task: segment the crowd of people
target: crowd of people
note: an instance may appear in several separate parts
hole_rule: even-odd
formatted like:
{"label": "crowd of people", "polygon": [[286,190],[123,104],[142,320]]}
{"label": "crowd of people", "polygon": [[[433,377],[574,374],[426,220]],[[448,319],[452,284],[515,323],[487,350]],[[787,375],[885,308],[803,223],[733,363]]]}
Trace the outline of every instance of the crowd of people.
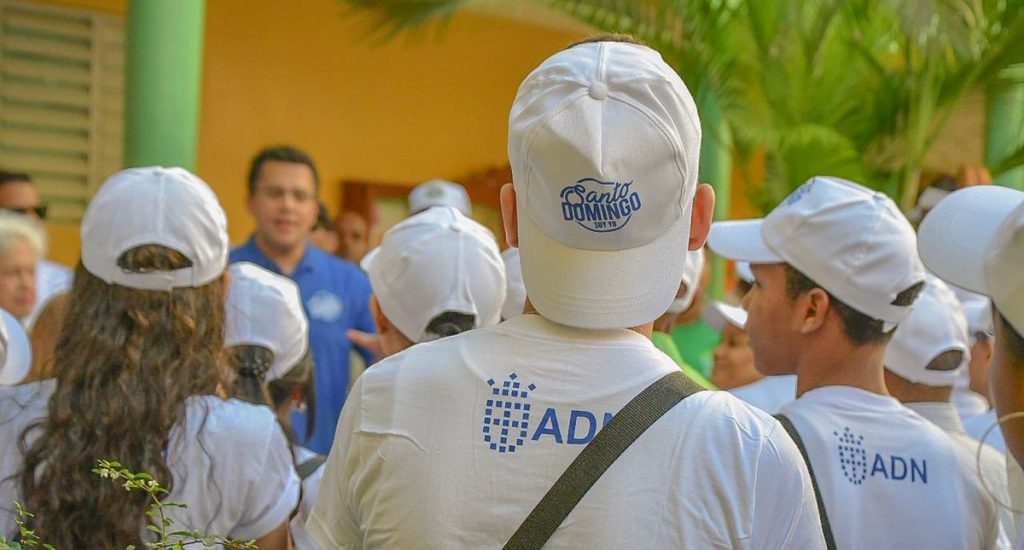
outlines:
{"label": "crowd of people", "polygon": [[[219,198],[204,181],[182,168],[132,167],[109,177],[92,198],[81,223],[81,259],[74,272],[46,260],[45,209],[29,174],[0,172],[0,537],[19,538],[18,519],[56,549],[144,547],[154,536],[146,529],[148,498],[101,479],[92,470],[102,458],[151,475],[167,490],[169,522],[176,529],[256,542],[263,549],[434,548],[1024,548],[1024,412],[1024,192],[989,184],[933,194],[917,229],[887,196],[845,179],[821,174],[804,183],[762,219],[713,222],[715,192],[697,179],[702,126],[690,91],[657,52],[618,34],[587,39],[554,54],[525,78],[510,109],[508,147],[514,181],[500,189],[505,251],[492,231],[474,220],[467,190],[453,182],[432,179],[411,190],[408,217],[387,230],[371,251],[367,219],[352,211],[332,219],[318,198],[320,183],[314,159],[293,146],[268,147],[254,156],[248,175],[247,206],[256,224],[251,237],[232,250]],[[705,302],[711,254],[734,261],[735,287],[724,300]],[[33,515],[19,519],[16,502]]]}

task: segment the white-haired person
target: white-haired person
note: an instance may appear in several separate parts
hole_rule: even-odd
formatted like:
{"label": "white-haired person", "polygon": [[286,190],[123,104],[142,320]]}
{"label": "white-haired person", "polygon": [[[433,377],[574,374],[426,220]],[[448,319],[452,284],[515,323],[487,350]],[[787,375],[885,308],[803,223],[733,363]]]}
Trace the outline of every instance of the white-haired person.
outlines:
{"label": "white-haired person", "polygon": [[[989,370],[991,397],[1009,453],[1019,464],[1024,462],[1024,394],[1021,390],[1024,385],[1024,268],[1024,192],[994,185],[981,185],[956,191],[941,201],[927,215],[919,228],[919,249],[923,263],[938,276],[951,284],[989,297],[992,303],[994,331],[994,348]],[[1010,482],[1011,497],[1018,511],[1024,500],[1024,490]],[[1018,524],[1016,548],[1024,548],[1024,531]]]}
{"label": "white-haired person", "polygon": [[884,354],[895,328],[911,314],[913,304],[925,285],[925,272],[918,257],[914,229],[892,200],[883,194],[841,178],[817,175],[798,187],[763,219],[716,222],[708,239],[712,250],[728,258],[751,262],[756,282],[742,303],[748,314],[746,329],[760,369],[767,374],[797,374],[797,398],[783,406],[778,417],[802,447],[819,492],[823,525],[838,548],[995,548],[1000,535],[998,511],[974,470],[951,439],[942,430],[891,398],[884,384]]}
{"label": "white-haired person", "polygon": [[504,302],[506,283],[504,265],[493,234],[485,227],[469,218],[456,208],[435,205],[398,223],[385,233],[380,244],[363,259],[362,266],[369,276],[373,293],[370,304],[377,327],[377,343],[381,358],[393,355],[415,344],[455,335],[475,328],[498,324]]}
{"label": "white-haired person", "polygon": [[[619,36],[599,36],[569,47],[546,60],[523,81],[513,103],[509,123],[509,151],[514,181],[501,189],[502,216],[508,244],[519,248],[526,293],[525,313],[498,324],[411,347],[374,365],[359,378],[343,411],[318,498],[307,526],[323,550],[352,548],[543,548],[822,548],[823,541],[809,476],[796,448],[776,421],[724,392],[702,391],[650,340],[654,322],[675,299],[683,273],[684,251],[702,248],[713,211],[713,189],[696,183],[701,130],[693,99],[678,75],[656,51]],[[398,327],[411,334],[422,330],[422,322]]]}
{"label": "white-haired person", "polygon": [[302,406],[315,407],[311,388],[313,367],[308,343],[309,325],[302,304],[300,290],[294,281],[248,262],[230,264],[229,271],[231,276],[226,305],[225,347],[230,365],[238,373],[233,396],[254,403],[271,406],[277,412],[278,419],[290,442],[296,470],[302,482],[301,501],[290,523],[292,539],[297,550],[318,550],[304,528],[319,487],[324,457],[297,444],[290,429],[290,415],[296,401]]}
{"label": "white-haired person", "polygon": [[[19,501],[34,514],[31,527],[42,540],[58,548],[142,547],[153,539],[147,525],[148,496],[102,479],[92,472],[99,459],[116,460],[131,470],[146,472],[169,491],[166,500],[187,505],[163,509],[173,530],[199,530],[207,535],[255,540],[258,547],[269,550],[289,548],[288,521],[298,502],[299,482],[283,431],[270,409],[222,396],[235,379],[224,362],[226,272],[229,248],[226,217],[213,191],[200,179],[182,168],[146,167],[124,170],[108,178],[92,198],[83,217],[81,259],[67,303],[63,328],[54,355],[54,378],[47,396],[35,399],[36,406],[22,411],[0,444],[0,480],[15,474],[14,493],[4,484],[0,502]],[[9,535],[15,527],[13,514],[4,510],[0,530]]]}
{"label": "white-haired person", "polygon": [[703,387],[709,389],[715,389],[715,385],[700,371],[686,362],[678,346],[671,333],[680,315],[693,307],[698,293],[701,288],[700,280],[705,270],[705,250],[685,251],[685,265],[682,278],[675,298],[671,303],[665,313],[655,321],[652,334],[652,341],[656,347],[671,358],[687,376]]}
{"label": "white-haired person", "polygon": [[0,211],[0,308],[4,309],[26,324],[36,305],[37,284],[36,277],[37,264],[45,255],[46,244],[43,232],[26,216],[14,213]]}
{"label": "white-haired person", "polygon": [[745,330],[747,312],[740,307],[715,300],[708,303],[703,314],[704,322],[721,333],[721,339],[714,351],[714,364],[710,381],[720,389],[726,390],[742,400],[774,415],[782,406],[795,398],[796,377],[792,375],[764,376],[756,366],[757,361]]}
{"label": "white-haired person", "polygon": [[[1004,454],[989,446],[982,444],[966,433],[956,409],[951,402],[954,386],[965,368],[971,354],[967,320],[960,302],[950,287],[936,277],[929,277],[923,293],[915,303],[909,317],[899,325],[886,349],[885,358],[885,382],[890,394],[910,409],[927,419],[947,433],[960,448],[969,464],[978,464],[978,470],[998,503],[1010,504]],[[1005,508],[1000,509],[1001,532],[998,547],[1009,548],[1015,527],[1013,515]]]}

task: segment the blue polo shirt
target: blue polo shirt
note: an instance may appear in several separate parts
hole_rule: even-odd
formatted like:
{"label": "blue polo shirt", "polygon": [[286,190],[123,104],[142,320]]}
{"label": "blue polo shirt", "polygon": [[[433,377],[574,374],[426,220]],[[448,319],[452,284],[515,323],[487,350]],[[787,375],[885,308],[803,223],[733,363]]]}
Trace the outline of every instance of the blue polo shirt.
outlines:
{"label": "blue polo shirt", "polygon": [[[313,434],[307,434],[307,412],[292,412],[291,423],[298,443],[318,453],[327,455],[331,448],[337,423],[345,400],[349,376],[349,359],[353,346],[345,332],[351,328],[367,332],[376,331],[369,305],[371,287],[367,276],[353,263],[334,257],[307,243],[304,255],[292,274],[286,274],[257,247],[254,238],[250,237],[249,241],[231,251],[230,262],[248,261],[272,271],[289,277],[297,283],[309,321],[311,350],[314,363],[314,375],[316,408]],[[369,365],[375,359],[370,352],[360,347],[354,347]]]}

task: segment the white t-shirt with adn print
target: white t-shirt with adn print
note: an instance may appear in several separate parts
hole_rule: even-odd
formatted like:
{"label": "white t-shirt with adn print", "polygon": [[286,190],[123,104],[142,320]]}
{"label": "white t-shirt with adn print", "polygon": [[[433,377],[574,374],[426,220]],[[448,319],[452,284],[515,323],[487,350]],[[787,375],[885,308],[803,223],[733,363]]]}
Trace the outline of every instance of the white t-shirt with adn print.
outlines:
{"label": "white t-shirt with adn print", "polygon": [[[170,508],[167,512],[179,528],[244,540],[265,535],[285,522],[298,504],[299,482],[286,438],[271,409],[232,399],[225,400],[212,396],[197,396],[187,400],[185,421],[171,430],[166,457],[175,483],[167,501],[186,503],[187,508]],[[22,456],[15,442],[26,427],[45,417],[49,400],[56,388],[53,380],[43,382],[0,388],[0,480],[18,474],[22,466]],[[15,527],[10,502],[19,499],[19,486],[12,480],[0,484],[0,532],[10,534]]]}
{"label": "white t-shirt with adn print", "polygon": [[971,463],[966,461],[956,444],[938,427],[900,404],[896,399],[847,386],[830,386],[810,390],[779,411],[791,420],[805,444],[828,515],[838,548],[860,549],[901,548],[954,549],[989,549],[998,547],[999,521],[995,504],[984,491]]}
{"label": "white t-shirt with adn print", "polygon": [[755,382],[727,390],[742,400],[771,414],[777,413],[783,405],[795,399],[796,387],[796,375],[781,375],[779,376],[767,376]]}
{"label": "white t-shirt with adn print", "polygon": [[[555,324],[529,313],[494,326],[416,346],[375,365],[364,373],[347,401],[308,528],[322,548],[501,548],[548,489],[611,416],[651,383],[679,368],[646,338],[630,330],[585,331]],[[609,468],[554,534],[545,548],[819,548],[824,547],[811,483],[798,451],[777,421],[722,391],[694,394],[660,419]]]}

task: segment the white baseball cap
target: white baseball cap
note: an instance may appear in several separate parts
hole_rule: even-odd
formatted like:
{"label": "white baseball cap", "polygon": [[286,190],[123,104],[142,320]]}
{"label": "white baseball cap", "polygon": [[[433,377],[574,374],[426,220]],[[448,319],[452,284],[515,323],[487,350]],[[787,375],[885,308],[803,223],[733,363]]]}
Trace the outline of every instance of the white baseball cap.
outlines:
{"label": "white baseball cap", "polygon": [[506,297],[501,312],[502,319],[508,319],[521,315],[524,309],[527,294],[523,282],[518,247],[509,247],[500,254],[505,265],[506,283]]}
{"label": "white baseball cap", "polygon": [[747,319],[747,313],[742,307],[734,306],[713,299],[705,308],[702,314],[704,321],[710,326],[720,332],[724,330],[728,323],[740,329],[744,329]]}
{"label": "white baseball cap", "polygon": [[519,242],[523,277],[532,305],[545,317],[560,324],[583,328],[624,328],[649,323],[665,312],[677,293],[686,257],[693,199],[696,188],[701,129],[693,99],[681,79],[654,50],[632,43],[596,42],[573,46],[550,57],[529,75],[520,86],[510,113],[508,148],[517,200]]}
{"label": "white baseball cap", "polygon": [[885,351],[884,364],[888,370],[911,382],[932,386],[954,386],[966,361],[961,362],[958,368],[946,371],[928,370],[929,363],[939,355],[950,350],[961,351],[965,359],[969,358],[970,350],[968,324],[961,304],[949,286],[935,277],[929,277],[924,290],[913,306],[911,315],[898,326]]}
{"label": "white baseball cap", "polygon": [[498,324],[505,297],[505,268],[494,236],[490,230],[451,207],[434,207],[408,218],[395,225],[384,234],[380,246],[371,251],[361,262],[369,277],[373,291],[383,313],[398,330],[413,342],[421,342],[430,339],[425,331],[432,319],[447,311],[475,315],[475,327]]}
{"label": "white baseball cap", "polygon": [[667,311],[670,313],[682,313],[691,307],[698,292],[705,265],[705,254],[703,249],[696,250],[686,250],[685,255],[684,269],[682,276],[681,285],[686,285],[686,291],[683,296],[677,297],[671,302]]}
{"label": "white baseball cap", "polygon": [[408,197],[408,205],[411,214],[415,214],[434,206],[449,206],[455,208],[468,217],[472,215],[472,204],[466,189],[460,184],[440,179],[432,179],[417,186],[411,191]]}
{"label": "white baseball cap", "polygon": [[1024,334],[1024,238],[1024,192],[995,185],[979,185],[956,191],[937,205],[925,218],[919,228],[919,249],[922,260],[935,274],[952,284],[990,297],[1001,314],[1018,333]]}
{"label": "white baseball cap", "polygon": [[[81,223],[82,263],[89,272],[107,283],[143,290],[170,290],[174,288],[203,286],[221,276],[227,265],[229,249],[226,216],[214,193],[204,181],[182,168],[145,167],[123,170],[107,179],[89,203]],[[192,266],[172,271],[130,272],[118,266],[118,260],[125,252],[143,245],[160,245],[181,253],[191,262]]]}
{"label": "white baseball cap", "polygon": [[265,376],[264,381],[275,380],[283,376],[301,360],[308,350],[308,321],[303,308],[300,292],[296,282],[248,262],[240,262],[229,265],[231,279],[226,302],[225,348],[242,345],[255,345],[265,347],[273,353],[273,360]]}
{"label": "white baseball cap", "polygon": [[735,264],[736,275],[743,281],[749,284],[753,284],[755,280],[751,267],[750,261],[737,261]]}
{"label": "white baseball cap", "polygon": [[25,330],[18,320],[5,310],[0,309],[0,386],[16,385],[23,381],[30,371],[32,359],[31,346]]}
{"label": "white baseball cap", "polygon": [[787,263],[797,269],[838,299],[863,314],[882,321],[887,332],[910,315],[911,305],[897,305],[897,296],[925,279],[925,273],[917,254],[914,230],[892,200],[885,195],[849,181],[829,176],[817,176],[804,183],[763,219],[721,222],[714,223],[708,240],[712,250],[729,258],[759,264]]}

